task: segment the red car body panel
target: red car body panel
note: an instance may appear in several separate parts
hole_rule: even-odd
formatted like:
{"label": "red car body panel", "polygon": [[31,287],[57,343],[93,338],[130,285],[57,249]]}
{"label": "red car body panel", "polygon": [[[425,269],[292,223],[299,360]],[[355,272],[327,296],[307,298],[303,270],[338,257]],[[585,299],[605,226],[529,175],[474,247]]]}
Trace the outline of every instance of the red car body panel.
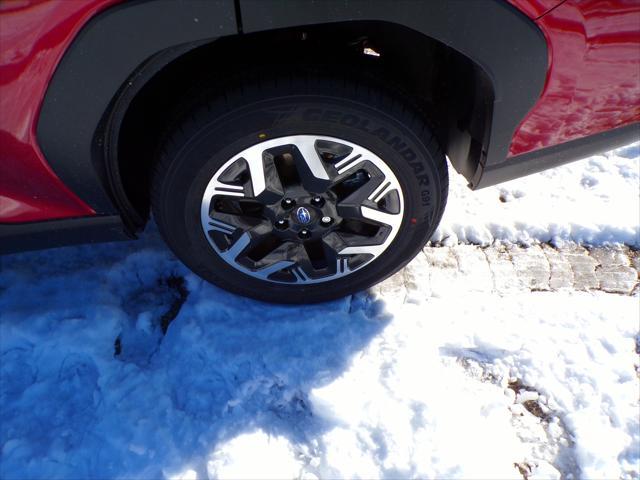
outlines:
{"label": "red car body panel", "polygon": [[0,4],[0,103],[0,223],[17,223],[92,215],[96,213],[62,183],[48,165],[37,143],[36,129],[40,107],[53,72],[65,51],[84,24],[97,13],[118,0],[38,1],[7,2]]}
{"label": "red car body panel", "polygon": [[[537,23],[547,39],[549,55],[549,66],[545,87],[537,102],[515,131],[509,151],[511,157],[637,122],[640,118],[640,3],[634,0],[509,0],[512,4]],[[63,184],[48,165],[37,143],[36,130],[40,108],[50,80],[65,51],[88,20],[120,0],[55,1],[26,0],[0,4],[0,188],[0,223],[20,223],[95,215],[94,211]],[[59,119],[72,123],[74,119]]]}
{"label": "red car body panel", "polygon": [[547,39],[549,54],[549,67],[546,83],[541,97],[517,129],[513,137],[509,153],[513,156],[552,146],[637,122],[640,118],[640,3],[636,0],[568,0],[536,21]]}

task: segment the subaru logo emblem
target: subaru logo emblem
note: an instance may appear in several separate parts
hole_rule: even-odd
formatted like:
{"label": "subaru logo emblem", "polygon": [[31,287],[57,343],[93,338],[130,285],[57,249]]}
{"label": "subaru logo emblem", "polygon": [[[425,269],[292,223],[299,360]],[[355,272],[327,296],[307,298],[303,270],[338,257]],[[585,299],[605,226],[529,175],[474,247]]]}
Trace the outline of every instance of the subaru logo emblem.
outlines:
{"label": "subaru logo emblem", "polygon": [[308,209],[304,207],[299,207],[296,211],[296,217],[299,223],[303,224],[307,224],[311,221],[311,217],[310,213]]}

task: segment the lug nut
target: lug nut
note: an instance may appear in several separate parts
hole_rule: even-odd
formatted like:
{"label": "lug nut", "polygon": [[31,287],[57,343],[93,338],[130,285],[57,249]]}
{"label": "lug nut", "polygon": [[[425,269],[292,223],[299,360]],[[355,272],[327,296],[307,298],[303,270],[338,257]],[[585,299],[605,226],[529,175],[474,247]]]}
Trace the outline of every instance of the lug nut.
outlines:
{"label": "lug nut", "polygon": [[285,229],[288,227],[288,223],[286,220],[282,219],[278,220],[275,223],[276,228],[281,229]]}
{"label": "lug nut", "polygon": [[324,204],[324,199],[320,196],[316,196],[311,199],[311,203],[312,205],[320,207],[321,206]]}
{"label": "lug nut", "polygon": [[302,229],[298,234],[301,239],[306,239],[310,237],[311,235],[310,231],[306,229]]}
{"label": "lug nut", "polygon": [[293,199],[289,198],[286,198],[282,200],[281,204],[283,208],[288,209],[293,208],[291,207],[295,206],[295,202]]}
{"label": "lug nut", "polygon": [[332,218],[328,216],[323,216],[321,219],[321,223],[326,226],[331,224],[332,222]]}

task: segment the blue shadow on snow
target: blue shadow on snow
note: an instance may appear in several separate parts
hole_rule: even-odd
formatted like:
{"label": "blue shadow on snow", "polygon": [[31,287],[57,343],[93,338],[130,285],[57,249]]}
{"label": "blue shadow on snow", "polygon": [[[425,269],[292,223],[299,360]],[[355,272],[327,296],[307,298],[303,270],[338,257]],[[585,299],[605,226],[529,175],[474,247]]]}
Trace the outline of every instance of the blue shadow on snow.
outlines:
{"label": "blue shadow on snow", "polygon": [[[74,247],[4,257],[0,279],[0,405],[0,478],[69,478],[158,477],[190,467],[205,478],[206,458],[219,443],[257,428],[305,445],[334,425],[313,415],[309,400],[310,391],[340,377],[352,361],[389,322],[382,303],[363,293],[332,302],[304,307],[270,305],[239,297],[211,286],[186,270],[164,246],[154,229],[137,242]],[[189,294],[182,306],[169,278],[184,278]],[[163,335],[161,322],[174,305],[177,315]]]}

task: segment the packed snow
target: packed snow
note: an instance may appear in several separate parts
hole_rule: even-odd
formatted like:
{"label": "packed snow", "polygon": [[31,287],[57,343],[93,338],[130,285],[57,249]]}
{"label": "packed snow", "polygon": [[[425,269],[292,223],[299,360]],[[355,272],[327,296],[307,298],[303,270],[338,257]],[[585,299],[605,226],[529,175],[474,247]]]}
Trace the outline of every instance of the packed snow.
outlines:
{"label": "packed snow", "polygon": [[[471,292],[441,285],[437,295],[407,298],[386,286],[325,304],[300,307],[270,305],[239,297],[207,284],[181,266],[151,226],[138,242],[72,247],[3,257],[0,275],[0,478],[236,479],[241,478],[469,478],[480,479],[639,478],[640,470],[639,376],[640,306],[639,297],[592,292]],[[616,151],[478,192],[467,192],[464,180],[453,173],[449,205],[433,244],[516,242],[527,245],[537,242],[640,245],[640,143]]]}

